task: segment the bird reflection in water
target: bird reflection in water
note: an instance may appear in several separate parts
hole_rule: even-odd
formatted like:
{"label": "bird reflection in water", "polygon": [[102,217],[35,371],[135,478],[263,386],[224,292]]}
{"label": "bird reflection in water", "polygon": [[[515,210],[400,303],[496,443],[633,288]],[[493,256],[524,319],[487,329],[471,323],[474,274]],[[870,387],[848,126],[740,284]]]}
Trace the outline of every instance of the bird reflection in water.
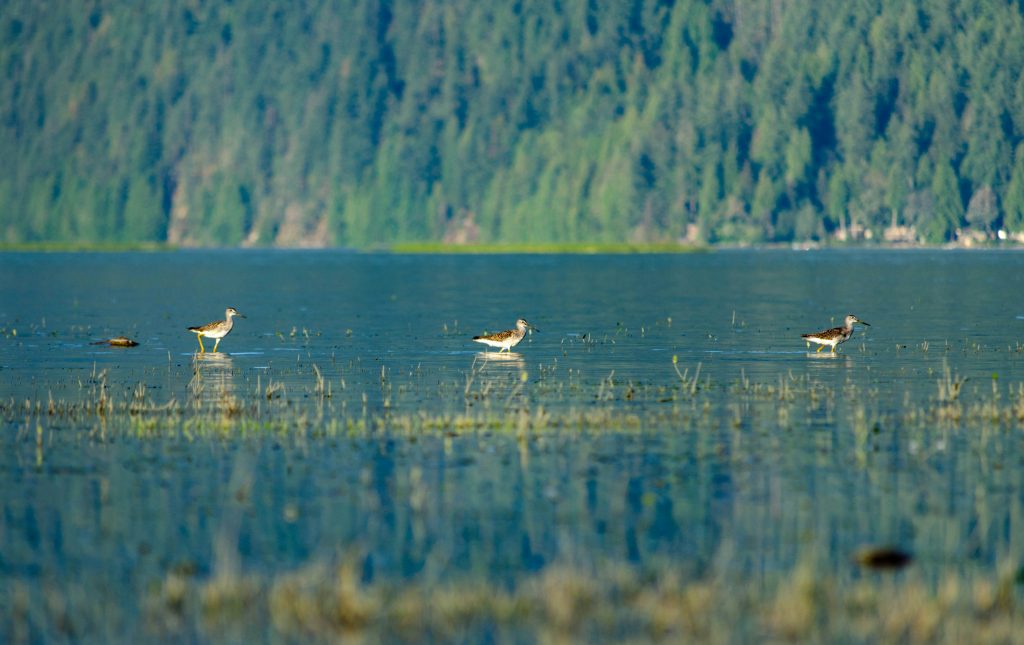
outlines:
{"label": "bird reflection in water", "polygon": [[513,352],[492,352],[482,351],[476,353],[476,360],[477,366],[492,364],[498,367],[508,366],[511,367],[522,367],[524,364],[524,359],[522,354]]}
{"label": "bird reflection in water", "polygon": [[467,377],[466,394],[474,400],[488,402],[503,401],[506,405],[524,398],[529,377],[523,355],[513,352],[478,352],[475,356]]}
{"label": "bird reflection in water", "polygon": [[853,362],[848,355],[829,352],[808,352],[806,357],[818,361],[812,366],[816,367],[839,368],[839,367],[848,368],[852,366]]}
{"label": "bird reflection in water", "polygon": [[235,398],[235,386],[233,380],[233,360],[229,355],[222,353],[199,353],[194,355],[193,368],[193,376],[188,385],[189,394],[198,406],[213,405],[226,409],[235,407],[239,404]]}

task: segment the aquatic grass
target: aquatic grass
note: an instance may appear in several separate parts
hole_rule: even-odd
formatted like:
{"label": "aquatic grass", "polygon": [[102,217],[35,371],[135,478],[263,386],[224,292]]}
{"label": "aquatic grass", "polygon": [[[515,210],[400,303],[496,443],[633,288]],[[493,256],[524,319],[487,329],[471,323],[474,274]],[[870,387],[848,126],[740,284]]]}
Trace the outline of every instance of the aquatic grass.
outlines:
{"label": "aquatic grass", "polygon": [[[367,391],[352,392],[340,375],[341,397],[331,392],[331,381],[316,363],[296,368],[295,374],[308,374],[306,386],[293,395],[283,381],[259,374],[247,383],[234,384],[216,364],[198,365],[189,384],[187,400],[153,398],[154,389],[141,381],[116,392],[108,384],[109,373],[94,366],[89,376],[61,398],[48,389],[37,399],[0,401],[0,420],[51,423],[89,424],[91,419],[104,422],[106,432],[128,427],[134,433],[157,436],[162,428],[174,429],[188,422],[193,433],[212,427],[219,434],[234,424],[244,424],[249,433],[265,426],[276,433],[287,427],[309,429],[310,424],[331,429],[373,428],[375,432],[428,433],[454,429],[461,431],[507,430],[541,432],[570,428],[612,432],[707,422],[717,417],[734,427],[761,427],[768,418],[784,426],[810,411],[854,428],[860,435],[880,417],[863,405],[880,397],[879,388],[848,383],[835,387],[792,372],[776,375],[774,382],[753,380],[742,369],[735,381],[722,385],[703,377],[700,362],[692,374],[673,360],[673,381],[619,381],[614,371],[597,380],[584,380],[573,368],[563,372],[554,365],[536,367],[533,377],[520,367],[476,359],[466,372],[449,380],[427,380],[420,375],[396,385],[385,366],[381,366],[373,406]],[[961,377],[944,359],[934,398],[920,403],[906,391],[904,403],[891,422],[910,428],[929,423],[1016,426],[1024,422],[1024,385],[991,380],[987,387],[967,389],[968,379]],[[424,397],[462,402],[446,410],[424,413],[414,403]],[[762,420],[751,426],[753,414]],[[316,405],[303,404],[310,396]]]}
{"label": "aquatic grass", "polygon": [[331,398],[331,388],[330,383],[326,382],[319,367],[313,363],[312,368],[316,381],[314,389],[314,393],[321,401],[326,398]]}
{"label": "aquatic grass", "polygon": [[673,354],[672,361],[673,367],[680,381],[681,387],[681,391],[691,397],[694,396],[697,391],[702,364],[698,363],[693,377],[689,377],[689,368],[685,368],[683,372],[680,372],[678,366],[678,357]]}
{"label": "aquatic grass", "polygon": [[[492,391],[486,383],[469,400],[484,401],[485,405],[450,412],[398,411],[385,406],[377,413],[364,406],[349,414],[347,406],[318,406],[311,416],[277,389],[269,400],[262,396],[249,399],[225,393],[206,399],[198,399],[183,407],[175,398],[159,403],[141,395],[141,386],[121,400],[97,389],[97,399],[71,402],[53,398],[0,402],[0,419],[8,423],[38,419],[44,426],[61,421],[88,428],[91,419],[102,423],[106,434],[120,432],[153,438],[187,432],[193,436],[230,436],[233,431],[249,434],[272,434],[315,431],[320,434],[393,434],[401,436],[427,436],[448,433],[508,432],[516,433],[656,431],[665,426],[687,428],[694,422],[705,423],[723,413],[733,427],[748,427],[751,413],[787,426],[795,414],[791,406],[800,400],[827,415],[829,423],[841,422],[862,436],[887,418],[869,410],[870,394],[854,390],[845,394],[845,400],[861,402],[837,407],[837,393],[816,382],[795,383],[784,376],[777,384],[753,383],[731,387],[732,398],[724,402],[698,388],[687,399],[645,404],[637,408],[621,405],[646,387],[636,383],[619,386],[610,373],[591,395],[594,404],[551,408],[517,398],[526,395],[525,382],[517,381],[493,407],[485,402]],[[1019,427],[1024,421],[1024,384],[1000,386],[994,382],[986,392],[972,392],[970,399],[907,405],[895,420],[883,422],[909,428],[926,427],[935,422],[973,426]],[[627,388],[620,396],[615,390],[620,387]]]}
{"label": "aquatic grass", "polygon": [[950,404],[954,403],[959,397],[962,387],[967,380],[966,378],[960,378],[959,375],[951,371],[947,359],[943,358],[943,372],[942,377],[937,381],[938,389],[938,398],[940,402]]}

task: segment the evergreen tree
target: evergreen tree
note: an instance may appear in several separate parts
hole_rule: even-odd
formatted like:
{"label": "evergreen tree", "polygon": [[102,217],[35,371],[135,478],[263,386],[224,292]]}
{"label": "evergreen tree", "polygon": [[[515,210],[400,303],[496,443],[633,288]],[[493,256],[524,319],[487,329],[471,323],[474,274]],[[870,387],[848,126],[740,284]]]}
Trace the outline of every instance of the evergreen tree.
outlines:
{"label": "evergreen tree", "polygon": [[934,212],[928,222],[924,232],[927,240],[934,242],[941,242],[951,239],[956,229],[960,227],[964,211],[962,200],[960,196],[955,173],[949,164],[945,163],[937,165],[931,187],[931,191],[934,202]]}
{"label": "evergreen tree", "polygon": [[1024,232],[1024,143],[1017,147],[1011,178],[1003,200],[1004,212],[1003,224],[1006,229],[1012,232]]}

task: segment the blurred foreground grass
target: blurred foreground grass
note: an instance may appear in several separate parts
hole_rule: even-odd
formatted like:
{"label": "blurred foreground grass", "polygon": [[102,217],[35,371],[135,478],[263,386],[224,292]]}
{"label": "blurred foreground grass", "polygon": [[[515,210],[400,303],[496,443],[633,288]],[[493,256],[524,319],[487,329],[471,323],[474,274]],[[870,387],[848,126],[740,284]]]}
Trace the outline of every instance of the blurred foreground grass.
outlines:
{"label": "blurred foreground grass", "polygon": [[[763,578],[735,579],[715,573],[695,578],[672,566],[644,569],[617,562],[594,565],[556,564],[523,576],[512,586],[500,586],[478,579],[430,581],[423,578],[396,582],[363,583],[357,558],[344,557],[334,561],[319,561],[296,570],[265,576],[220,571],[204,578],[187,571],[173,571],[146,592],[143,602],[145,631],[149,638],[224,641],[339,642],[495,641],[500,642],[785,642],[1020,643],[1023,626],[1016,568],[1006,562],[993,577],[947,577],[934,584],[914,574],[868,574],[858,579],[843,579],[817,572],[810,563]],[[6,642],[26,642],[30,633],[65,639],[96,633],[117,634],[117,626],[132,622],[124,607],[105,601],[89,581],[74,580],[33,588],[19,580],[6,584],[10,602],[5,627]]]}

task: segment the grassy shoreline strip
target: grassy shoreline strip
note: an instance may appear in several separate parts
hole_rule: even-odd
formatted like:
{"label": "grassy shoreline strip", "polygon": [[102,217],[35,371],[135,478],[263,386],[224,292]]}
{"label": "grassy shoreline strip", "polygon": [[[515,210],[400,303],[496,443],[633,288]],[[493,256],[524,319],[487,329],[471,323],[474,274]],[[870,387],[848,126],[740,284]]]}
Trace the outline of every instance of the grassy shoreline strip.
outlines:
{"label": "grassy shoreline strip", "polygon": [[179,250],[179,246],[158,242],[134,242],[130,243],[110,242],[71,242],[48,241],[42,242],[0,243],[0,252],[46,252],[50,253],[63,252],[78,252],[101,253],[138,251],[153,252],[166,252]]}
{"label": "grassy shoreline strip", "polygon": [[387,250],[397,254],[638,254],[707,252],[711,247],[673,243],[627,243],[623,242],[603,243],[504,243],[459,245],[436,242],[404,242],[391,245]]}

